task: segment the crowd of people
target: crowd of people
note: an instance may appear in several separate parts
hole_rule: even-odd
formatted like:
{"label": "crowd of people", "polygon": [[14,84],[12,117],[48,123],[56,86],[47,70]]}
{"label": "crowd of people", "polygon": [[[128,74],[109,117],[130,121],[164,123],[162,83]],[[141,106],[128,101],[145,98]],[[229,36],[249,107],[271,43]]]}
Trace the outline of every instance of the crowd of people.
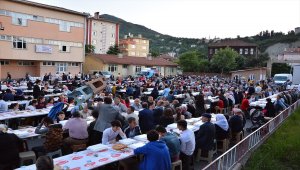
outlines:
{"label": "crowd of people", "polygon": [[[52,160],[45,156],[47,153],[61,149],[64,155],[72,153],[74,145],[82,145],[89,146],[101,143],[105,145],[117,143],[119,139],[131,138],[143,134],[147,134],[148,144],[134,150],[135,155],[145,155],[138,163],[138,159],[124,160],[119,163],[126,169],[131,169],[132,162],[139,164],[139,169],[171,169],[171,163],[181,160],[185,170],[193,169],[194,163],[194,157],[200,149],[202,156],[207,156],[209,151],[215,148],[215,141],[221,141],[225,139],[232,139],[237,134],[244,131],[246,120],[251,118],[250,103],[266,97],[266,107],[256,109],[261,109],[264,117],[268,118],[273,117],[282,110],[286,108],[298,99],[298,89],[292,89],[281,92],[281,88],[274,85],[271,79],[256,82],[252,80],[232,80],[225,78],[202,76],[172,76],[162,77],[158,75],[148,79],[144,76],[123,78],[119,75],[115,79],[109,79],[103,92],[94,95],[83,104],[67,111],[69,106],[77,104],[73,98],[67,97],[75,88],[85,85],[92,76],[87,76],[83,79],[81,74],[74,77],[70,74],[56,75],[55,79],[49,78],[50,74],[46,74],[42,80],[36,80],[34,84],[27,75],[23,81],[13,81],[9,73],[8,80],[2,83],[8,87],[0,96],[0,113],[22,109],[33,111],[49,107],[57,108],[54,116],[39,116],[22,122],[33,122],[36,126],[35,133],[45,135],[45,143],[41,146],[36,146],[32,148],[38,158],[37,169],[47,163],[50,169],[54,168]],[[15,168],[19,166],[19,152],[24,152],[23,141],[14,134],[6,133],[8,128],[15,127],[22,124],[18,121],[10,121],[8,126],[0,124],[0,167]],[[200,117],[203,123],[197,131],[193,131],[187,128],[188,124],[187,119]],[[12,88],[23,84],[33,90],[32,97],[25,96],[22,90]],[[21,108],[20,104],[13,104],[8,107],[7,101],[22,100],[30,100],[30,105]],[[49,86],[53,86],[53,93],[61,93],[58,98],[44,96],[49,93]],[[168,125],[176,123],[180,132],[179,134],[168,130]],[[267,97],[278,94],[275,103]],[[93,116],[94,121],[88,124],[86,118]],[[59,80],[67,81],[65,85],[60,84]],[[212,115],[215,115],[215,119],[212,123]],[[67,120],[64,125],[58,123]],[[214,96],[218,100],[210,100]],[[150,89],[152,93],[145,93]]]}

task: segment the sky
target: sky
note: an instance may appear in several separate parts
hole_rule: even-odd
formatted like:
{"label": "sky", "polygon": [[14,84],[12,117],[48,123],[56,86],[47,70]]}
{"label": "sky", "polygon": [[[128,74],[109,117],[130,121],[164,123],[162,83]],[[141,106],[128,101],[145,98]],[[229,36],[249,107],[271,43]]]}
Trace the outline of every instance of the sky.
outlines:
{"label": "sky", "polygon": [[38,2],[83,12],[87,12],[93,14],[98,11],[102,14],[110,14],[136,24],[143,25],[163,34],[166,34],[177,37],[200,38],[234,38],[238,35],[242,37],[255,35],[263,30],[273,30],[277,32],[281,31],[286,33],[296,27],[300,27],[300,0],[31,0]]}

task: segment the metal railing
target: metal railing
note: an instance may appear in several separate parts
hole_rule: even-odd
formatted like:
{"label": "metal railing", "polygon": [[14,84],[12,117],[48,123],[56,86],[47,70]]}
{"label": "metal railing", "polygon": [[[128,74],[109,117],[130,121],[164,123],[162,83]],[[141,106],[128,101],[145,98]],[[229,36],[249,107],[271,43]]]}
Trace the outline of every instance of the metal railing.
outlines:
{"label": "metal railing", "polygon": [[245,155],[249,153],[249,151],[254,150],[256,146],[266,139],[268,137],[281,125],[284,120],[288,117],[298,108],[300,104],[300,99],[283,111],[281,112],[275,117],[259,128],[243,139],[227,151],[212,162],[205,167],[204,170],[224,170],[233,169],[236,164],[241,160],[243,159]]}

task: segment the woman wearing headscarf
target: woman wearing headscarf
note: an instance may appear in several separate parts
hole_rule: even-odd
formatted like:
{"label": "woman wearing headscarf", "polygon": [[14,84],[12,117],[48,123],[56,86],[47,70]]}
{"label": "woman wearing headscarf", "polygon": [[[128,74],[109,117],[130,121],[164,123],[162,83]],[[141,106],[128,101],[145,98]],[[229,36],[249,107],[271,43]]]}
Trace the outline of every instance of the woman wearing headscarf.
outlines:
{"label": "woman wearing headscarf", "polygon": [[216,139],[219,140],[223,140],[227,138],[228,138],[229,132],[229,125],[226,118],[223,114],[216,114],[216,120],[215,124],[216,134]]}

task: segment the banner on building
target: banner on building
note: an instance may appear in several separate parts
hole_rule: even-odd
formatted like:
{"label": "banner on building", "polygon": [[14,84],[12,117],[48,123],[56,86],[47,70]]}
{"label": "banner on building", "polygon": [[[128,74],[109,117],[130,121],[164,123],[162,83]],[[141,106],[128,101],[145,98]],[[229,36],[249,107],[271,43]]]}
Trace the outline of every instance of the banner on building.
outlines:
{"label": "banner on building", "polygon": [[36,52],[39,53],[47,53],[51,54],[52,52],[52,47],[48,45],[36,45]]}

